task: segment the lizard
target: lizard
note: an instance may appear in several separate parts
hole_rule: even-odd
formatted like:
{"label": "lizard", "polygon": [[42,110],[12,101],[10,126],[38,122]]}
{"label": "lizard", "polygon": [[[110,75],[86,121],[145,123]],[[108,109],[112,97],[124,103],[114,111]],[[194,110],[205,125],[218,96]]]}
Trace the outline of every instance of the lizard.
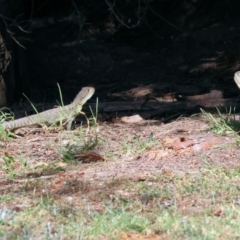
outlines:
{"label": "lizard", "polygon": [[239,89],[240,87],[240,71],[237,71],[234,75],[234,80],[238,87]]}
{"label": "lizard", "polygon": [[92,87],[83,87],[79,93],[77,95],[71,104],[44,111],[36,114],[25,117],[15,120],[8,122],[4,122],[0,125],[6,130],[10,130],[35,124],[51,124],[49,125],[59,122],[68,124],[67,125],[67,130],[71,129],[72,123],[72,122],[76,116],[80,114],[86,115],[82,112],[82,108],[85,103],[91,98],[95,91],[96,90]]}

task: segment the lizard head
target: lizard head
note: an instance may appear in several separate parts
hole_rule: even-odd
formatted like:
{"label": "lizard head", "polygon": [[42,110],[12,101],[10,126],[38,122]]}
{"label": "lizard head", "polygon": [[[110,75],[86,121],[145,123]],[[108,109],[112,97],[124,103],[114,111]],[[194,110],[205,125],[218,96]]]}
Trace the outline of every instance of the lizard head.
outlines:
{"label": "lizard head", "polygon": [[95,91],[95,88],[91,87],[83,87],[81,91],[78,93],[73,102],[73,104],[75,104],[83,106],[87,101],[88,100],[91,98]]}

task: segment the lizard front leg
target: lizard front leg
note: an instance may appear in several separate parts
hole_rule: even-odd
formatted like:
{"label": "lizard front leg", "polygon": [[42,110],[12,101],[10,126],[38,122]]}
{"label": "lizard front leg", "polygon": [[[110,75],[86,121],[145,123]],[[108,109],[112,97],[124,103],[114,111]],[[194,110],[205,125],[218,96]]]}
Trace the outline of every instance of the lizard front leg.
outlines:
{"label": "lizard front leg", "polygon": [[74,121],[75,117],[71,117],[73,118],[69,118],[66,122],[67,125],[66,126],[67,130],[71,130],[73,119]]}

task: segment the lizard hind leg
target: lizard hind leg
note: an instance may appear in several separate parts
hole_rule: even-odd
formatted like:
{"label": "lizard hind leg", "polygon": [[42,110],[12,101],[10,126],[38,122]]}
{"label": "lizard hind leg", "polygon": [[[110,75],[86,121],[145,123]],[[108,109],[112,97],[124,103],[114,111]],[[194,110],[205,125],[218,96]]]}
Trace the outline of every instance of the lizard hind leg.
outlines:
{"label": "lizard hind leg", "polygon": [[85,118],[87,122],[87,134],[89,132],[90,128],[90,124],[89,120],[84,112],[81,112],[81,113]]}

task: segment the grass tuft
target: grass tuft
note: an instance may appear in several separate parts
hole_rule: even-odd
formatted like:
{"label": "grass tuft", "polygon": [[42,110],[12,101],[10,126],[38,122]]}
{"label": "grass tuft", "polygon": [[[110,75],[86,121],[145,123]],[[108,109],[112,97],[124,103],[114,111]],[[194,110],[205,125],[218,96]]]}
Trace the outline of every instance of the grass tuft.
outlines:
{"label": "grass tuft", "polygon": [[240,120],[237,120],[234,113],[232,116],[232,109],[230,108],[227,112],[226,114],[222,114],[218,108],[216,108],[218,116],[216,117],[210,113],[207,112],[202,109],[201,110],[202,113],[209,122],[210,126],[210,130],[218,135],[231,136],[237,135],[240,131]]}

